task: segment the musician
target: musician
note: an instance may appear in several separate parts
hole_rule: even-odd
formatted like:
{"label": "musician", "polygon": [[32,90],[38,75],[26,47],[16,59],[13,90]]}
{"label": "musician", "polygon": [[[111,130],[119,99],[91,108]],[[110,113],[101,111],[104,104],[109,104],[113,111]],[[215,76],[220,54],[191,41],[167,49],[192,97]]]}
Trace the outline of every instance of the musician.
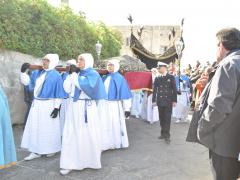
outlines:
{"label": "musician", "polygon": [[41,157],[43,155],[47,155],[47,157],[50,157],[61,150],[61,136],[59,116],[58,115],[61,102],[65,95],[63,87],[63,83],[61,75],[54,69],[58,64],[59,60],[59,56],[56,54],[47,54],[43,59],[42,64],[44,69],[40,70],[34,70],[30,77],[26,72],[30,66],[28,63],[24,63],[21,68],[21,73],[20,77],[21,83],[28,86],[30,91],[33,91],[34,97],[30,111],[28,117],[21,144],[21,147],[26,149],[31,152],[29,156],[26,157],[25,160],[30,160]]}
{"label": "musician", "polygon": [[66,92],[70,94],[70,98],[69,107],[66,113],[65,120],[62,142],[62,148],[60,162],[60,172],[63,176],[69,173],[73,170],[81,170],[86,168],[101,169],[101,148],[100,121],[96,101],[106,98],[106,93],[104,87],[103,82],[100,76],[93,68],[94,59],[90,53],[86,53],[79,55],[78,60],[78,67],[71,65],[69,75],[64,82],[64,88]]}
{"label": "musician", "polygon": [[157,105],[158,107],[159,113],[159,117],[161,128],[161,135],[158,139],[165,139],[166,143],[169,144],[170,142],[170,128],[172,111],[172,107],[176,105],[177,99],[177,93],[175,79],[173,75],[168,74],[167,69],[167,64],[160,62],[159,61],[158,66],[159,76],[155,78],[153,88],[153,96],[152,100],[153,104],[153,107]]}

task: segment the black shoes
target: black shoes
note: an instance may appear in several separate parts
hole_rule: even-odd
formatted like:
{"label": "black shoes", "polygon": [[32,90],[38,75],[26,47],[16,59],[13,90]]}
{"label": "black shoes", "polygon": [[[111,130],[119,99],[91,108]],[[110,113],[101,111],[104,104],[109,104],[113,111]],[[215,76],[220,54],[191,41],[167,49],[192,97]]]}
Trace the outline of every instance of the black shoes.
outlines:
{"label": "black shoes", "polygon": [[161,135],[161,136],[158,137],[158,139],[165,139],[165,137]]}
{"label": "black shoes", "polygon": [[165,140],[166,144],[170,144],[171,140],[170,142],[170,138],[165,138]]}
{"label": "black shoes", "polygon": [[167,138],[161,135],[161,136],[158,137],[158,139],[163,140],[164,139],[166,143],[166,144],[170,144],[171,140],[170,142],[170,138]]}

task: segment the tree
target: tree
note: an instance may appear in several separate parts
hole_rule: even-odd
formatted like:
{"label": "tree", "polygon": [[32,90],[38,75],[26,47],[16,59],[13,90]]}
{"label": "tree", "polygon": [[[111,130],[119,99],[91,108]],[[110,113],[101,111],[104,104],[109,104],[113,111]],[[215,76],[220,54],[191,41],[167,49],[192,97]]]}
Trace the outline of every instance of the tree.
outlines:
{"label": "tree", "polygon": [[115,56],[118,56],[120,51],[122,42],[120,33],[108,27],[102,23],[94,24],[87,21],[84,13],[78,14],[74,14],[70,8],[66,6],[59,8],[52,7],[44,0],[0,0],[0,48],[10,49],[40,57],[41,57],[48,53],[58,53],[61,59],[67,59],[76,58],[80,53],[87,52],[92,53],[96,59],[96,54],[95,45],[98,39],[103,45],[101,58],[107,58]]}

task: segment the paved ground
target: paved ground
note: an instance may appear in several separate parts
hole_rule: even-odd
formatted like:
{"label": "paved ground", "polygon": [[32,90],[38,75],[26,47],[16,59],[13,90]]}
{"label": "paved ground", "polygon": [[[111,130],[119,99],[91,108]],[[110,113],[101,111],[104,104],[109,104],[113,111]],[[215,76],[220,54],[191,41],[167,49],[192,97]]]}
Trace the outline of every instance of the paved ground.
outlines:
{"label": "paved ground", "polygon": [[143,121],[132,118],[127,121],[127,125],[130,144],[130,148],[123,150],[116,150],[104,152],[102,155],[102,169],[96,170],[87,169],[82,171],[75,171],[64,177],[59,174],[59,155],[51,158],[42,158],[27,162],[21,160],[29,153],[20,149],[19,146],[22,134],[22,127],[15,127],[14,130],[18,158],[19,162],[18,165],[4,170],[0,170],[0,180],[76,180],[74,179],[83,180],[212,180],[208,159],[208,154],[207,149],[199,145],[185,142],[186,135],[189,124],[172,124],[172,141],[170,145],[164,144],[166,143],[157,139],[160,131],[158,123],[151,125]]}

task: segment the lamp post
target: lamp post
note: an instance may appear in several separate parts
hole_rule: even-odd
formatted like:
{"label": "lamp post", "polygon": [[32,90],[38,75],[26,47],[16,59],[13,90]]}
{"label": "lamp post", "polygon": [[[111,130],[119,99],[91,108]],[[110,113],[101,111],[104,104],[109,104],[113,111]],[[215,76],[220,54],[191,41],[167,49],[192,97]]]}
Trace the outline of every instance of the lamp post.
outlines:
{"label": "lamp post", "polygon": [[97,59],[99,62],[100,58],[100,57],[102,46],[101,42],[100,44],[99,42],[98,40],[95,46],[96,47]]}
{"label": "lamp post", "polygon": [[180,89],[181,91],[180,87],[180,83],[181,69],[181,61],[182,53],[184,45],[183,41],[181,39],[177,39],[179,40],[175,41],[175,46],[178,57],[178,72],[179,80],[179,84],[178,88],[179,92],[181,92]]}

